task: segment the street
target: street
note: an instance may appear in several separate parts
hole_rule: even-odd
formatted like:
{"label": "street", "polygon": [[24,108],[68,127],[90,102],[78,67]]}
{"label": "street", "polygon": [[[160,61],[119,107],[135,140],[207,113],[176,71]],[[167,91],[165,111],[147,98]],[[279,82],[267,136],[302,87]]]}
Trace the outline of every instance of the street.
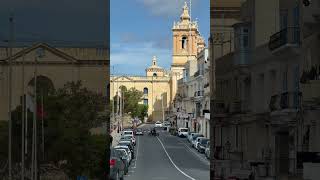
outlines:
{"label": "street", "polygon": [[[195,180],[209,180],[209,162],[204,155],[199,153],[191,147],[186,138],[181,138],[173,136],[166,132],[159,130],[159,137],[150,136],[146,133],[142,136],[137,136],[136,155],[136,159],[132,161],[129,171],[128,175],[125,176],[125,180],[153,180],[188,180],[186,179]],[[154,125],[146,124],[139,127],[144,130],[148,130]]]}

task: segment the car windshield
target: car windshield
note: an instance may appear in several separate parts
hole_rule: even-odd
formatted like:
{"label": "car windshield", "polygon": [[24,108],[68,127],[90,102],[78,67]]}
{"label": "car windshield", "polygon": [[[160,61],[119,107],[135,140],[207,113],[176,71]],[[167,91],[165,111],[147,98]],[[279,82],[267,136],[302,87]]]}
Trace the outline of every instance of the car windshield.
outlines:
{"label": "car windshield", "polygon": [[200,142],[202,145],[206,145],[209,140],[210,139],[203,139],[201,140],[200,141]]}
{"label": "car windshield", "polygon": [[122,146],[129,146],[131,144],[127,142],[120,142],[119,145]]}
{"label": "car windshield", "polygon": [[188,132],[188,129],[181,129],[181,132]]}
{"label": "car windshield", "polygon": [[197,134],[193,136],[193,140],[197,139],[199,137],[203,137],[203,135]]}
{"label": "car windshield", "polygon": [[124,132],[124,134],[132,134],[132,132],[131,132],[127,131],[129,132]]}

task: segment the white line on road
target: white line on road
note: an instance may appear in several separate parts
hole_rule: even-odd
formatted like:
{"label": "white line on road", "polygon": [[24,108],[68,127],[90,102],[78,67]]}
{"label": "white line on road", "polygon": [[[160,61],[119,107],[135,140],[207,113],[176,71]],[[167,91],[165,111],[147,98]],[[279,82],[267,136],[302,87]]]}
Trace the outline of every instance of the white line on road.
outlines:
{"label": "white line on road", "polygon": [[137,152],[135,158],[135,164],[133,168],[136,168],[137,161],[138,159],[139,145],[140,144],[139,141],[139,137],[137,137]]}
{"label": "white line on road", "polygon": [[185,143],[180,140],[177,140],[186,146],[189,150],[190,151],[198,157],[201,161],[207,165],[210,165],[210,163],[205,159],[194,151]]}
{"label": "white line on road", "polygon": [[158,136],[157,138],[158,140],[162,146],[167,156],[176,169],[180,172],[185,176],[192,180],[197,180],[188,175],[184,172],[175,164],[166,150],[163,144],[159,138]]}

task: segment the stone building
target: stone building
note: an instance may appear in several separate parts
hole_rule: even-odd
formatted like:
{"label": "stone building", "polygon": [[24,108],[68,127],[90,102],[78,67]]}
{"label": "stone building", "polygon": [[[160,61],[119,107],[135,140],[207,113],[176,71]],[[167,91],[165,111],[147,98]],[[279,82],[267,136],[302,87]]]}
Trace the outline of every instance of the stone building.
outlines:
{"label": "stone building", "polygon": [[[186,3],[182,9],[182,13],[178,22],[174,22],[172,29],[173,36],[172,37],[173,45],[171,70],[166,70],[156,65],[158,60],[154,57],[152,61],[152,65],[146,69],[146,76],[128,76],[124,75],[114,76],[111,77],[111,98],[115,96],[120,86],[124,86],[128,88],[134,87],[140,91],[144,92],[144,96],[141,102],[148,105],[148,113],[149,119],[155,121],[159,120],[162,121],[163,117],[163,110],[167,114],[173,111],[176,111],[174,104],[178,88],[178,80],[183,78],[183,72],[185,68],[185,64],[192,60],[196,61],[197,53],[201,51],[205,46],[205,42],[198,29],[198,25],[196,21],[191,21],[189,13],[189,8]],[[163,99],[163,109],[162,106],[162,97]]]}
{"label": "stone building", "polygon": [[[146,76],[125,76],[127,75],[116,76],[112,75],[110,79],[110,99],[118,94],[116,93],[120,93],[120,87],[124,85],[127,89],[134,88],[142,92],[143,92],[143,98],[141,103],[148,105],[148,115],[150,119],[162,121],[163,111],[167,112],[169,106],[170,98],[170,77],[164,68],[158,66],[156,57],[154,56],[152,60],[152,65],[146,69]],[[161,107],[163,102],[163,108]]]}
{"label": "stone building", "polygon": [[214,131],[216,136],[214,149],[216,173],[217,176],[245,178],[252,174],[257,179],[318,179],[319,163],[317,155],[320,149],[317,142],[320,138],[318,117],[319,117],[319,56],[319,9],[320,1],[315,1],[309,6],[305,6],[302,1],[268,1],[248,0],[242,3],[241,12],[241,21],[233,25],[234,31],[235,46],[233,51],[216,60],[215,75],[216,89],[215,108],[212,115],[216,124]]}
{"label": "stone building", "polygon": [[[40,43],[27,47],[14,47],[12,51],[13,53],[11,64],[12,64],[12,105],[11,109],[13,110],[22,103],[20,99],[24,93],[32,93],[34,76],[35,74],[35,67],[37,67],[37,81],[48,84],[55,89],[63,87],[66,82],[71,81],[76,81],[81,80],[84,87],[86,87],[90,90],[100,93],[106,96],[107,94],[107,86],[109,79],[109,53],[106,49],[98,47],[54,47],[44,43]],[[8,93],[8,65],[10,58],[9,53],[10,49],[7,47],[0,47],[0,120],[8,120],[8,102],[9,98]]]}

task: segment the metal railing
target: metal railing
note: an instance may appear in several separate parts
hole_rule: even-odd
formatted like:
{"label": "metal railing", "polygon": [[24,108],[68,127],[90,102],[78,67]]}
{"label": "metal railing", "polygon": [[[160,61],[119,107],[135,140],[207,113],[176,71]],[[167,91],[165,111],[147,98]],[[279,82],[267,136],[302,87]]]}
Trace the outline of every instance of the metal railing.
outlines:
{"label": "metal railing", "polygon": [[300,91],[295,91],[291,92],[287,91],[280,94],[278,94],[271,96],[269,107],[270,111],[273,111],[285,109],[296,109],[300,108],[301,104],[301,100],[302,94]]}
{"label": "metal railing", "polygon": [[299,45],[300,43],[300,28],[298,27],[289,27],[284,29],[272,35],[270,38],[268,46],[271,51],[276,49],[286,44],[294,44]]}

